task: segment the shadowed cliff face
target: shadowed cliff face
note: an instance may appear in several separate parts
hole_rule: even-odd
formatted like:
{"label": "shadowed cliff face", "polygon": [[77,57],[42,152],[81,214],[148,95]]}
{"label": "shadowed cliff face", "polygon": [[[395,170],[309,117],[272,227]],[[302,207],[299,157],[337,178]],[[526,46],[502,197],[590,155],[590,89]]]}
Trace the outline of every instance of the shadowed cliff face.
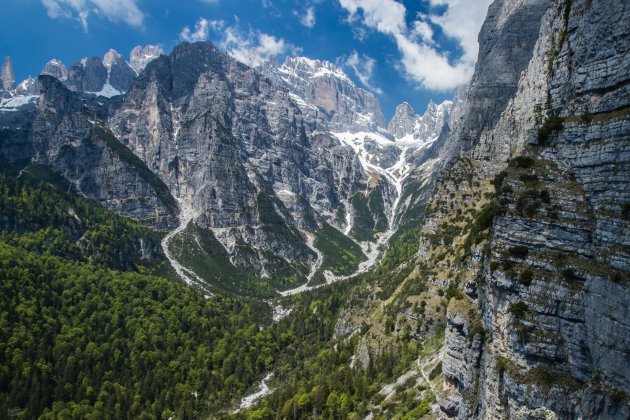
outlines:
{"label": "shadowed cliff face", "polygon": [[463,150],[470,150],[477,143],[482,132],[494,128],[508,102],[515,95],[521,73],[526,69],[534,53],[534,46],[537,41],[543,13],[547,10],[549,0],[517,1],[512,9],[505,7],[505,2],[496,1],[490,6],[486,20],[479,34],[479,55],[474,76],[470,84],[468,105],[466,109],[459,142]]}
{"label": "shadowed cliff face", "polygon": [[111,209],[123,214],[156,226],[166,226],[174,224],[177,207],[165,184],[139,159],[117,140],[103,122],[107,109],[94,100],[70,91],[58,80],[50,76],[40,76],[39,81],[42,90],[37,106],[29,104],[20,112],[4,116],[0,147],[3,158],[14,161],[25,160],[45,166],[66,178],[78,193],[95,199]]}
{"label": "shadowed cliff face", "polygon": [[[487,239],[471,247],[470,268],[478,264],[465,285],[472,311],[462,310],[463,305],[449,306],[443,365],[446,394],[440,401],[443,416],[461,418],[613,418],[628,418],[630,387],[630,327],[627,310],[630,304],[630,262],[627,205],[630,189],[628,179],[630,156],[627,145],[630,128],[628,83],[630,76],[627,65],[630,47],[630,29],[621,23],[630,20],[630,8],[622,1],[515,1],[495,1],[480,36],[480,57],[470,89],[463,128],[448,141],[461,144],[462,149],[453,169],[469,159],[479,171],[464,176],[481,183],[495,178],[494,216]],[[521,34],[522,43],[503,42],[502,27]],[[449,184],[442,181],[437,190],[443,191]],[[497,73],[498,67],[507,69],[507,73]],[[429,218],[427,227],[436,223]]]}

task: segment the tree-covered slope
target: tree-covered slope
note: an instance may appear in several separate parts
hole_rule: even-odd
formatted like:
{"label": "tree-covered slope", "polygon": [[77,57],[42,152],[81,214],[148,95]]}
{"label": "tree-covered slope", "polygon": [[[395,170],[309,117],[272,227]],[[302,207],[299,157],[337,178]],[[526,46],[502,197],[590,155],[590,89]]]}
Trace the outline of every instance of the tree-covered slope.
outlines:
{"label": "tree-covered slope", "polygon": [[259,333],[248,306],[233,299],[217,297],[206,301],[200,293],[167,279],[130,272],[118,272],[98,265],[73,261],[44,253],[34,253],[3,241],[0,245],[0,305],[6,309],[0,316],[0,403],[2,411],[17,409],[26,418],[108,418],[169,418],[173,412],[181,418],[193,418],[201,412],[224,405],[250,385],[272,362],[270,356],[274,344],[268,332]]}

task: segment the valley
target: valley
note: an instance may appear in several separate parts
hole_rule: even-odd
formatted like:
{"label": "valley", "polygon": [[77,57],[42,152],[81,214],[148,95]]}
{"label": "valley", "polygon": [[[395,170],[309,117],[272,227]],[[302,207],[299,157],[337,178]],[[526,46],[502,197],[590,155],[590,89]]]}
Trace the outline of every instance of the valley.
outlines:
{"label": "valley", "polygon": [[[58,57],[47,62],[38,76],[16,84],[12,58],[4,61],[0,91],[0,344],[0,412],[12,418],[281,419],[557,419],[630,417],[630,112],[630,6],[616,0],[493,0],[478,36],[478,56],[467,79],[451,89],[452,98],[437,104],[430,99],[422,115],[404,101],[385,113],[381,106],[400,94],[394,83],[376,87],[377,62],[356,49],[331,61],[302,56],[302,49],[251,29],[248,38],[237,38],[233,25],[208,20],[186,30],[168,54],[160,45],[135,46],[127,59],[114,50],[65,66]],[[400,47],[387,53],[387,66],[396,71],[422,70],[423,61],[410,61],[409,45],[435,48],[442,36],[428,14],[413,17],[416,26],[390,25],[405,4],[394,0],[384,16],[364,2],[341,2],[348,26],[388,18],[371,29]],[[261,47],[245,54],[233,44],[257,41],[292,50],[281,62]],[[231,42],[207,42],[211,26],[231,35]],[[375,33],[352,32],[357,45]],[[449,1],[439,19],[451,19]],[[462,69],[453,58],[447,68]]]}

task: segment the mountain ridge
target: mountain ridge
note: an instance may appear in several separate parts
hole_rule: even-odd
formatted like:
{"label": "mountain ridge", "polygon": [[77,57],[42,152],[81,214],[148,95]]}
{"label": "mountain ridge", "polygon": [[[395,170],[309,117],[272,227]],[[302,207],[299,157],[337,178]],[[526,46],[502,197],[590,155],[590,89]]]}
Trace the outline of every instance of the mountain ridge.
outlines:
{"label": "mountain ridge", "polygon": [[[285,90],[292,85],[267,71],[271,78],[235,61],[208,42],[195,44],[181,43],[170,55],[153,58],[137,78],[132,76],[130,67],[118,53],[110,49],[103,62],[96,57],[73,65],[65,82],[78,95],[66,105],[56,104],[67,115],[80,113],[80,105],[70,105],[99,86],[103,80],[117,96],[107,103],[89,102],[97,118],[89,123],[112,134],[114,149],[129,150],[143,162],[138,168],[147,168],[168,186],[169,194],[160,185],[154,193],[159,197],[176,197],[181,224],[194,223],[209,230],[229,255],[230,263],[262,276],[269,276],[271,264],[282,282],[303,283],[318,278],[329,282],[341,278],[326,269],[308,274],[309,267],[320,267],[324,258],[310,237],[327,223],[357,242],[368,257],[367,262],[359,266],[362,256],[357,256],[355,272],[363,272],[376,263],[396,229],[398,208],[406,180],[420,163],[406,162],[407,151],[430,147],[433,140],[397,144],[395,137],[384,130],[385,122],[376,97],[359,88],[334,64],[302,58],[287,58],[287,65],[300,70],[300,80],[315,87],[322,80],[345,98],[339,102],[341,108],[332,113],[316,95],[317,89]],[[130,214],[115,195],[104,201],[106,206],[134,217],[142,213],[146,221],[151,211],[137,207]],[[200,161],[198,148],[213,144],[224,157],[223,166],[210,156]],[[46,70],[63,78],[64,68],[60,62],[50,62]],[[235,181],[234,185],[219,183],[215,170]],[[260,205],[271,200],[270,217],[262,215]],[[280,223],[281,234],[268,229],[272,219]],[[74,135],[62,123],[58,136]],[[79,191],[86,192],[81,180],[73,180]],[[172,226],[172,216],[157,219]],[[223,101],[208,102],[208,97],[224,97]],[[118,89],[125,90],[124,83],[130,83],[124,95],[117,95]],[[351,134],[357,128],[366,128],[372,131]],[[46,81],[43,92],[54,86]],[[430,171],[424,171],[419,177],[430,177]],[[36,142],[41,134],[32,131]],[[435,131],[443,118],[434,123]],[[412,202],[401,203],[406,209]]]}

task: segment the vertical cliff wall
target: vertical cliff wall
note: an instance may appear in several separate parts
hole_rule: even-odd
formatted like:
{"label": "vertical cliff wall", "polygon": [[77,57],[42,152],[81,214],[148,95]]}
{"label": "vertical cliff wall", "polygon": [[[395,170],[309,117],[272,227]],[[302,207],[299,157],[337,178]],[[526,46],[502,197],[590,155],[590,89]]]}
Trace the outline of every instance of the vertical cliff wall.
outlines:
{"label": "vertical cliff wall", "polygon": [[[470,224],[463,260],[466,279],[460,283],[468,295],[449,306],[443,365],[445,391],[440,400],[442,416],[460,418],[627,418],[630,414],[630,283],[629,214],[630,190],[630,65],[630,8],[626,2],[577,0],[529,1],[504,0],[493,3],[480,36],[480,57],[469,93],[463,125],[449,139],[461,151],[437,187],[436,197],[455,196],[447,206],[435,197],[420,251],[428,255],[434,245],[426,238],[445,217],[468,199],[457,194],[463,184],[493,182],[497,193],[485,196],[489,226]],[[448,171],[462,178],[454,181]]]}

